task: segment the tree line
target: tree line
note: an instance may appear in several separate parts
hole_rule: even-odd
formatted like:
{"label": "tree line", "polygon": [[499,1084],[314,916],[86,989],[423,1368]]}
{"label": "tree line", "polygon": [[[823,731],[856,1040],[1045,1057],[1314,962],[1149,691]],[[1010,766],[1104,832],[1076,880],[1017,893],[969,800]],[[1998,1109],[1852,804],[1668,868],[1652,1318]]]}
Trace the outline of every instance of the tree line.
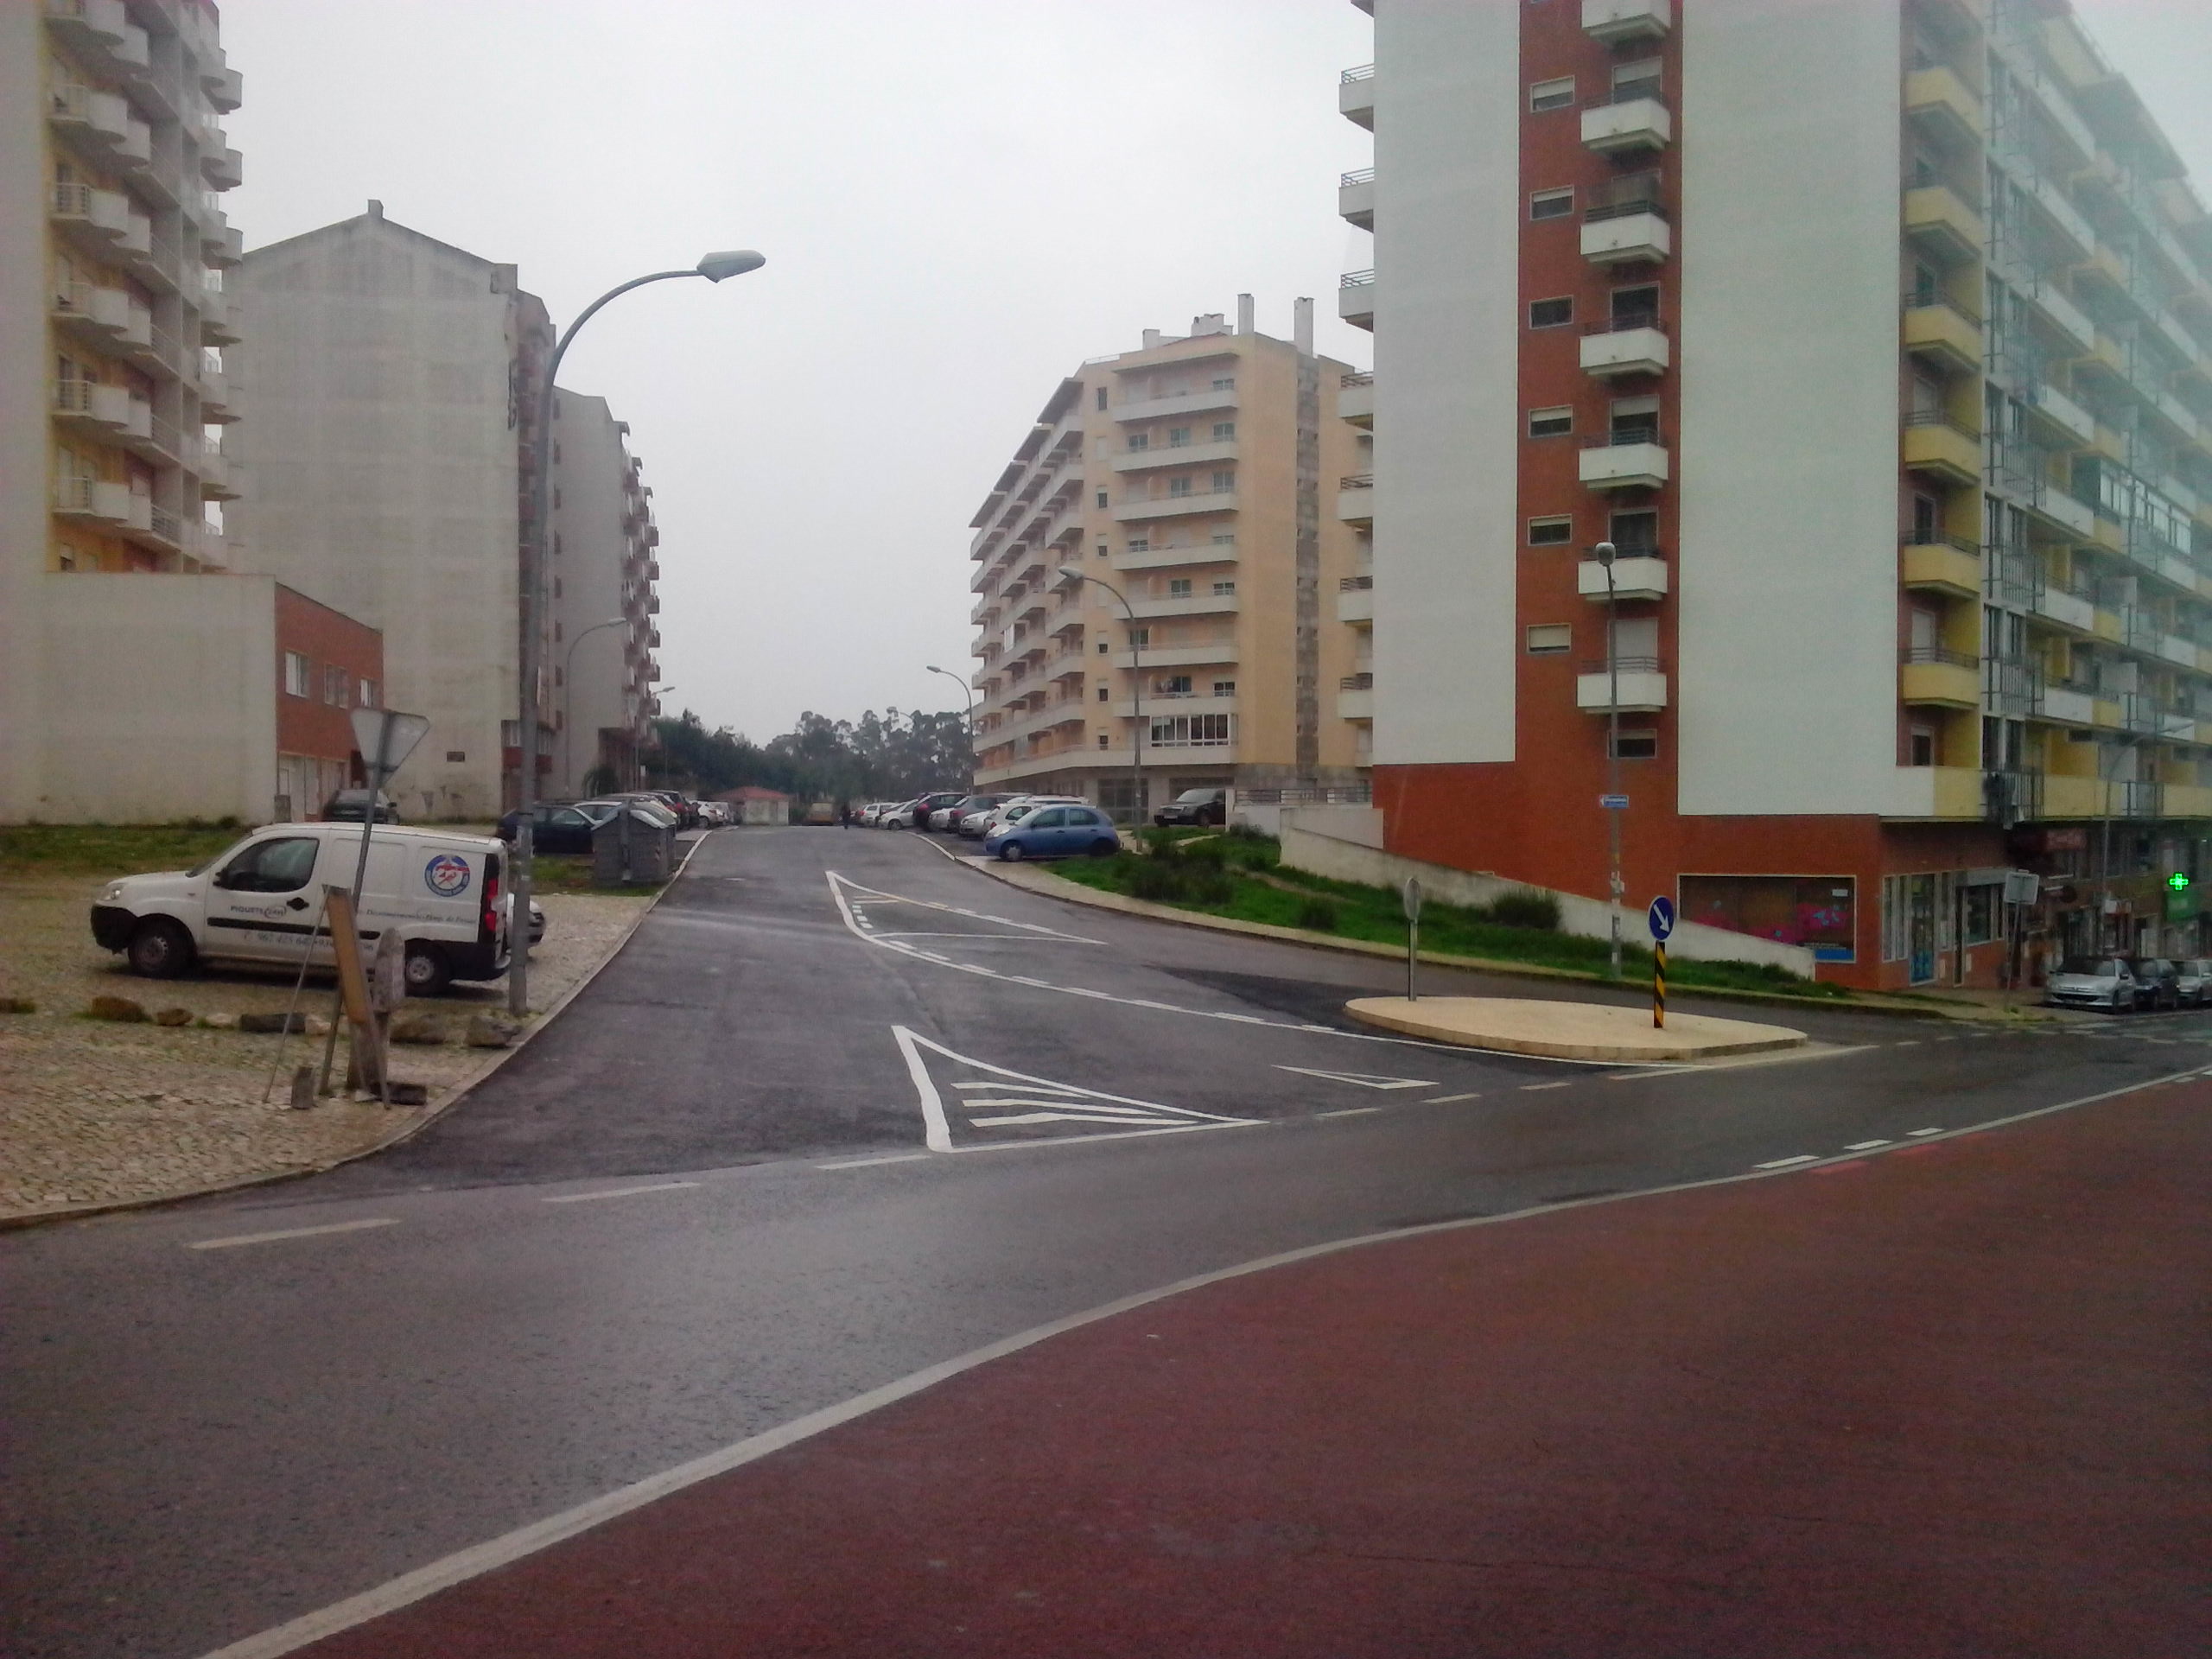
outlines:
{"label": "tree line", "polygon": [[809,711],[801,715],[794,729],[759,744],[726,727],[709,732],[694,711],[653,721],[654,744],[645,755],[647,776],[654,786],[678,788],[702,798],[747,785],[775,789],[805,802],[906,799],[936,790],[965,787],[972,778],[973,756],[963,714],[888,709],[865,712],[857,721],[833,719]]}

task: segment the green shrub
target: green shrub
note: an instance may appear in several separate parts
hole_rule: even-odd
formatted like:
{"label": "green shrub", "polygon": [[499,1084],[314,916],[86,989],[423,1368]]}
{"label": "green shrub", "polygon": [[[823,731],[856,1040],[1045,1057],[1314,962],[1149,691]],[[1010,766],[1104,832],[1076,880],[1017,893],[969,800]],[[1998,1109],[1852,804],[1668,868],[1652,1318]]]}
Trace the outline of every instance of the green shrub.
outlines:
{"label": "green shrub", "polygon": [[1154,825],[1143,829],[1142,837],[1147,855],[1157,860],[1173,859],[1177,855],[1176,836],[1172,830],[1165,826]]}
{"label": "green shrub", "polygon": [[1218,870],[1226,863],[1227,851],[1218,838],[1209,838],[1203,840],[1188,840],[1180,843],[1173,855],[1186,865],[1208,867]]}
{"label": "green shrub", "polygon": [[1295,925],[1301,929],[1332,932],[1338,929],[1338,908],[1332,904],[1319,899],[1309,899],[1301,902],[1298,910]]}
{"label": "green shrub", "polygon": [[1555,931],[1560,928],[1560,911],[1557,895],[1538,890],[1522,888],[1502,894],[1487,907],[1488,919],[1499,925]]}
{"label": "green shrub", "polygon": [[1236,891],[1235,880],[1217,865],[1198,864],[1186,871],[1184,877],[1185,887],[1192,902],[1205,906],[1225,906],[1234,903]]}
{"label": "green shrub", "polygon": [[1127,878],[1127,891],[1134,897],[1158,903],[1173,903],[1184,897],[1186,885],[1180,869],[1173,862],[1156,858],[1135,861]]}

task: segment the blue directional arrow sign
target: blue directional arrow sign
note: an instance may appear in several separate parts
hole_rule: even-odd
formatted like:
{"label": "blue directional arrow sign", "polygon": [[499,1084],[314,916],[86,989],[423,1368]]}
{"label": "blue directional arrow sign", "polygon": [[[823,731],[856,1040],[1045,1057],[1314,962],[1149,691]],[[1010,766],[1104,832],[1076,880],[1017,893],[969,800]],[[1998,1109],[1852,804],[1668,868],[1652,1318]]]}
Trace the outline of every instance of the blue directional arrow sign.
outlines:
{"label": "blue directional arrow sign", "polygon": [[1675,908],[1672,900],[1663,894],[1651,899],[1648,911],[1648,923],[1650,934],[1655,940],[1664,942],[1671,934],[1676,921]]}

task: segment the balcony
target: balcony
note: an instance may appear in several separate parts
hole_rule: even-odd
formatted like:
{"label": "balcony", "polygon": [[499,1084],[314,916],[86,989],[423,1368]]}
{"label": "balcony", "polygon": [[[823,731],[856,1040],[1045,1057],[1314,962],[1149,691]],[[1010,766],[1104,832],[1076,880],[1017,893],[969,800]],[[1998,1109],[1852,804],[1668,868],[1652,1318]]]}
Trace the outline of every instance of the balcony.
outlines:
{"label": "balcony", "polygon": [[242,232],[219,218],[202,225],[200,245],[200,258],[210,267],[222,269],[235,265],[243,258]]}
{"label": "balcony", "polygon": [[190,535],[187,520],[175,512],[156,505],[145,497],[134,497],[134,518],[118,527],[118,532],[124,539],[158,553],[181,553]]}
{"label": "balcony", "polygon": [[1942,295],[1907,297],[1903,315],[1903,342],[1905,350],[1952,375],[1980,374],[1984,362],[1983,325],[1980,315]]}
{"label": "balcony", "polygon": [[1340,114],[1360,127],[1371,131],[1374,124],[1376,76],[1375,65],[1370,64],[1344,70],[1340,77],[1338,99]]}
{"label": "balcony", "polygon": [[1337,416],[1349,423],[1371,430],[1374,418],[1374,377],[1372,373],[1355,372],[1341,376],[1337,404]]}
{"label": "balcony", "polygon": [[210,369],[202,366],[197,382],[202,421],[212,423],[226,423],[237,420],[238,416],[232,400],[233,396],[226,374],[220,370]]}
{"label": "balcony", "polygon": [[1913,411],[1905,416],[1901,444],[1904,466],[1955,486],[1972,486],[1981,481],[1982,461],[1980,435],[1940,411]]}
{"label": "balcony", "polygon": [[[1218,696],[1198,692],[1166,693],[1147,690],[1141,700],[1143,715],[1148,720],[1179,715],[1196,715],[1215,714],[1235,715],[1238,709],[1238,702],[1234,694]],[[1109,712],[1116,718],[1128,719],[1136,716],[1135,701],[1124,697],[1109,705]]]}
{"label": "balcony", "polygon": [[2079,727],[2088,727],[2095,722],[2095,700],[2090,689],[2056,683],[2046,683],[2043,689],[2036,712],[2038,718]]}
{"label": "balcony", "polygon": [[1337,618],[1341,623],[1371,626],[1374,614],[1373,581],[1371,575],[1341,578],[1337,603]]}
{"label": "balcony", "polygon": [[228,460],[219,449],[202,446],[190,462],[191,468],[199,475],[201,496],[206,499],[220,501],[236,499],[240,493],[234,486]]}
{"label": "balcony", "polygon": [[1580,365],[1585,372],[1599,378],[1665,372],[1670,363],[1670,339],[1656,320],[1634,315],[1592,325],[1580,341]]}
{"label": "balcony", "polygon": [[1350,324],[1372,332],[1375,327],[1376,271],[1371,269],[1347,273],[1341,277],[1338,296],[1339,319]]}
{"label": "balcony", "polygon": [[1374,483],[1372,474],[1361,474],[1341,478],[1337,499],[1336,515],[1340,521],[1363,527],[1371,525],[1373,518]]}
{"label": "balcony", "polygon": [[1338,718],[1351,721],[1370,721],[1374,719],[1373,699],[1373,676],[1371,671],[1360,671],[1340,679],[1335,710]]}
{"label": "balcony", "polygon": [[2064,444],[2088,445],[2095,442],[2096,423],[2093,416],[2077,403],[2047,383],[2036,380],[2025,387],[2024,401],[2031,413],[2040,416],[2057,429]]}
{"label": "balcony", "polygon": [[1959,264],[1979,258],[1986,236],[1981,215],[1948,187],[1938,184],[1917,187],[1904,193],[1903,221],[1906,236],[1943,264]]}
{"label": "balcony", "polygon": [[111,527],[143,527],[150,523],[150,503],[148,498],[134,494],[127,484],[104,481],[83,477],[65,477],[54,482],[54,511],[59,516]]}
{"label": "balcony", "polygon": [[137,234],[134,219],[150,230],[149,223],[132,211],[129,199],[121,193],[98,188],[81,183],[58,183],[53,186],[48,212],[58,232],[97,256],[108,255],[120,244]]}
{"label": "balcony", "polygon": [[1120,503],[1112,507],[1112,517],[1118,522],[1149,521],[1185,515],[1232,512],[1236,509],[1237,497],[1234,489],[1202,492],[1192,491],[1179,494]]}
{"label": "balcony", "polygon": [[1593,40],[1614,47],[1637,42],[1662,41],[1672,29],[1671,0],[1582,0],[1582,28]]}
{"label": "balcony", "polygon": [[[1657,553],[1631,550],[1618,554],[1611,566],[1612,597],[1618,601],[1659,601],[1669,593],[1668,561]],[[1603,604],[1608,598],[1607,567],[1594,557],[1580,561],[1577,567],[1577,589],[1581,597]]]}
{"label": "balcony", "polygon": [[1965,538],[1932,533],[1925,539],[1908,540],[1901,545],[1901,582],[1909,589],[1939,592],[1955,598],[1978,600],[1982,591],[1982,570],[1980,545]]}
{"label": "balcony", "polygon": [[1977,710],[1981,707],[1981,677],[1978,658],[1940,646],[1908,646],[1900,652],[1900,699],[1908,705]]}
{"label": "balcony", "polygon": [[241,337],[233,317],[230,297],[222,289],[202,289],[191,296],[200,313],[200,345],[219,347],[238,343]]}
{"label": "balcony", "polygon": [[1236,460],[1239,449],[1235,439],[1200,444],[1166,445],[1129,449],[1110,458],[1110,468],[1119,474]]}
{"label": "balcony", "polygon": [[1668,707],[1667,677],[1659,658],[1623,656],[1610,665],[1604,660],[1580,664],[1576,683],[1577,707],[1583,711],[1601,715],[1613,712],[1612,685],[1617,678],[1619,699],[1617,709],[1622,713],[1657,713]]}
{"label": "balcony", "polygon": [[1239,407],[1239,395],[1232,385],[1168,397],[1122,402],[1114,407],[1114,419],[1124,423],[1137,423],[1220,410],[1233,410]]}
{"label": "balcony", "polygon": [[2052,327],[2084,354],[2095,349],[2096,331],[2094,322],[2075,303],[2049,282],[2040,281],[2023,286],[2022,290]]}
{"label": "balcony", "polygon": [[237,149],[221,143],[219,138],[202,150],[200,159],[200,174],[210,188],[219,191],[237,188],[243,181],[242,157]]}
{"label": "balcony", "polygon": [[1585,107],[1580,116],[1581,142],[1586,149],[1605,155],[1665,149],[1672,140],[1671,113],[1667,105],[1650,92],[1631,87],[1616,90],[1611,100]]}
{"label": "balcony", "polygon": [[79,378],[56,381],[52,385],[51,410],[58,423],[108,437],[131,431],[142,435],[149,432],[150,407],[133,398],[124,386],[96,385]]}
{"label": "balcony", "polygon": [[1981,819],[1987,811],[1984,773],[1975,766],[1921,766],[1896,767],[1897,793],[1882,814],[1885,818]]}
{"label": "balcony", "polygon": [[1341,175],[1338,194],[1338,214],[1358,228],[1372,232],[1374,227],[1375,170],[1372,167]]}
{"label": "balcony", "polygon": [[59,85],[49,89],[48,116],[50,125],[86,147],[107,152],[118,149],[132,143],[134,122],[127,99],[118,94],[99,92],[81,85]]}
{"label": "balcony", "polygon": [[238,71],[224,67],[202,74],[202,86],[211,105],[220,112],[228,113],[238,108],[243,102],[242,77]]}
{"label": "balcony", "polygon": [[[1235,593],[1221,594],[1194,592],[1187,594],[1154,597],[1131,595],[1130,610],[1138,620],[1154,620],[1205,614],[1236,614],[1240,609],[1240,600]],[[1154,659],[1149,652],[1145,656],[1148,664]]]}
{"label": "balcony", "polygon": [[1618,207],[1596,208],[1587,214],[1580,228],[1580,252],[1593,264],[1603,265],[1628,263],[1657,263],[1671,255],[1671,226],[1655,204],[1647,202]]}
{"label": "balcony", "polygon": [[90,67],[119,77],[146,69],[150,59],[147,33],[127,21],[124,0],[45,0],[43,10],[50,29],[86,57]]}
{"label": "balcony", "polygon": [[1957,150],[1980,143],[1984,129],[1980,99],[1949,67],[1939,64],[1908,73],[1904,81],[1904,105],[1907,117],[1946,150]]}
{"label": "balcony", "polygon": [[1141,669],[1148,671],[1170,667],[1197,666],[1235,666],[1240,660],[1238,646],[1233,638],[1207,642],[1187,642],[1180,645],[1147,647],[1141,652],[1141,662],[1135,661],[1130,652],[1120,651],[1107,660],[1116,669]]}
{"label": "balcony", "polygon": [[126,291],[76,281],[59,288],[53,296],[50,315],[58,329],[95,344],[109,344],[127,334],[144,340],[150,333],[150,312],[136,303]]}
{"label": "balcony", "polygon": [[1123,550],[1114,553],[1110,562],[1116,570],[1141,570],[1236,563],[1239,550],[1234,543],[1205,543],[1151,547],[1139,550]]}
{"label": "balcony", "polygon": [[1656,488],[1665,485],[1670,475],[1670,453],[1653,434],[1643,429],[1632,429],[1592,440],[1579,455],[1579,474],[1581,483],[1596,489]]}

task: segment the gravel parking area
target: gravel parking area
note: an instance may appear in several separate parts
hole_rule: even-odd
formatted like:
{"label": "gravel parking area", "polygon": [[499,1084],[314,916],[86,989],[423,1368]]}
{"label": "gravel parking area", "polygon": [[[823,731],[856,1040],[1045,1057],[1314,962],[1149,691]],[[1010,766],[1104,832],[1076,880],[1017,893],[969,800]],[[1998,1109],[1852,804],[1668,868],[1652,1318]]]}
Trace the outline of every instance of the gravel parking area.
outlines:
{"label": "gravel parking area", "polygon": [[[180,1007],[194,1017],[284,1011],[293,995],[289,975],[222,969],[170,982],[137,979],[90,939],[86,906],[97,885],[74,877],[0,877],[0,997],[29,999],[37,1012],[0,1014],[0,1219],[168,1196],[314,1167],[359,1153],[431,1116],[495,1062],[499,1051],[464,1047],[459,1039],[471,1013],[504,1010],[505,983],[455,987],[452,996],[410,1005],[442,1014],[454,1039],[442,1046],[393,1046],[393,1076],[429,1087],[427,1106],[395,1109],[329,1097],[306,1112],[288,1109],[290,1068],[320,1058],[324,1039],[94,1020],[84,1013],[96,995],[127,997],[151,1014]],[[644,896],[544,895],[548,937],[532,954],[532,1007],[547,1008],[607,960],[651,900]],[[334,994],[329,979],[310,976],[299,1006],[319,1019],[330,1015]]]}

